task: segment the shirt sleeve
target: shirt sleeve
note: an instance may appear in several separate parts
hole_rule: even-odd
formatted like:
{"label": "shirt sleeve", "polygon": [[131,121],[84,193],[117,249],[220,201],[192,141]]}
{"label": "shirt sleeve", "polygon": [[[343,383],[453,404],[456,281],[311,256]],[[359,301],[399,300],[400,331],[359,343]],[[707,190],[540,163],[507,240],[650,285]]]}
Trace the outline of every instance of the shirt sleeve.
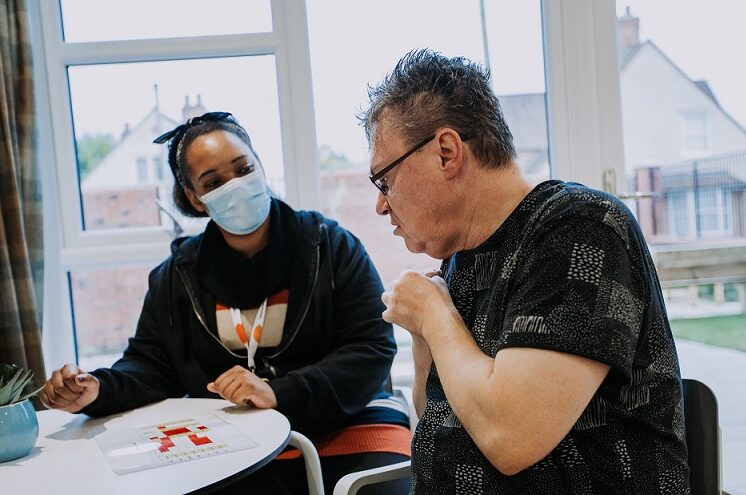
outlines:
{"label": "shirt sleeve", "polygon": [[626,375],[630,374],[647,298],[648,289],[643,271],[633,264],[627,239],[595,212],[582,214],[576,210],[538,225],[532,232],[518,255],[517,273],[509,297],[498,348],[511,347],[529,347],[547,349],[582,356],[608,365]]}

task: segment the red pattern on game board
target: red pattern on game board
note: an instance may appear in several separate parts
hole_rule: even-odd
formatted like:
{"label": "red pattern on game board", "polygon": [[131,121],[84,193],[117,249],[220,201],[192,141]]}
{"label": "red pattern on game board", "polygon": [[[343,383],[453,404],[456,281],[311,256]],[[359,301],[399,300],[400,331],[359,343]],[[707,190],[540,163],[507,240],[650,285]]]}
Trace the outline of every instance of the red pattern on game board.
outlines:
{"label": "red pattern on game board", "polygon": [[160,445],[159,450],[161,453],[168,452],[170,448],[171,448],[175,446],[172,440],[168,437],[164,437],[160,439],[161,447]]}
{"label": "red pattern on game board", "polygon": [[181,434],[189,433],[192,431],[185,427],[180,427],[182,428],[178,428],[169,430],[162,431],[163,434],[167,436],[171,436]]}
{"label": "red pattern on game board", "polygon": [[208,437],[199,437],[195,434],[193,434],[188,436],[188,437],[194,444],[195,445],[203,445],[212,443],[212,440]]}

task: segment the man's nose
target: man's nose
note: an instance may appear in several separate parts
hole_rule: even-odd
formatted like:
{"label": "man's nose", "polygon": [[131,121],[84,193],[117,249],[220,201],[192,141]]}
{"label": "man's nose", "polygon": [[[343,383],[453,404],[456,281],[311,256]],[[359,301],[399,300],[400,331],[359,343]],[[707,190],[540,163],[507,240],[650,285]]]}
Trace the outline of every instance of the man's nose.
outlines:
{"label": "man's nose", "polygon": [[386,215],[390,213],[390,207],[386,198],[383,193],[379,191],[377,196],[375,209],[377,214],[382,215]]}

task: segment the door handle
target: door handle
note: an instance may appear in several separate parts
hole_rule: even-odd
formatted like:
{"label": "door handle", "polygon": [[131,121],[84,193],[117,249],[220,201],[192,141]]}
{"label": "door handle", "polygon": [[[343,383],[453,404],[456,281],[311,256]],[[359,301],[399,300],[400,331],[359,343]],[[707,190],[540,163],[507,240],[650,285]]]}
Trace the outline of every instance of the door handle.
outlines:
{"label": "door handle", "polygon": [[616,193],[616,174],[614,169],[610,168],[603,169],[602,179],[603,189],[606,192],[616,196],[621,199],[650,199],[660,197],[660,193],[649,191],[622,192]]}

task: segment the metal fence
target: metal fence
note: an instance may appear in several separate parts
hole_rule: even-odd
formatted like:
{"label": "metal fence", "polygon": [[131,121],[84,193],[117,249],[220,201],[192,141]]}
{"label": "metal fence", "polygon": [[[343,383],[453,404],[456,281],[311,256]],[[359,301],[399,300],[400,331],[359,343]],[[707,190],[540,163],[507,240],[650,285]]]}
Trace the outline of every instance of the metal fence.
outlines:
{"label": "metal fence", "polygon": [[688,161],[674,165],[638,168],[630,179],[635,191],[652,192],[650,196],[636,200],[635,212],[650,242],[677,242],[708,239],[746,238],[746,151],[725,155]]}

